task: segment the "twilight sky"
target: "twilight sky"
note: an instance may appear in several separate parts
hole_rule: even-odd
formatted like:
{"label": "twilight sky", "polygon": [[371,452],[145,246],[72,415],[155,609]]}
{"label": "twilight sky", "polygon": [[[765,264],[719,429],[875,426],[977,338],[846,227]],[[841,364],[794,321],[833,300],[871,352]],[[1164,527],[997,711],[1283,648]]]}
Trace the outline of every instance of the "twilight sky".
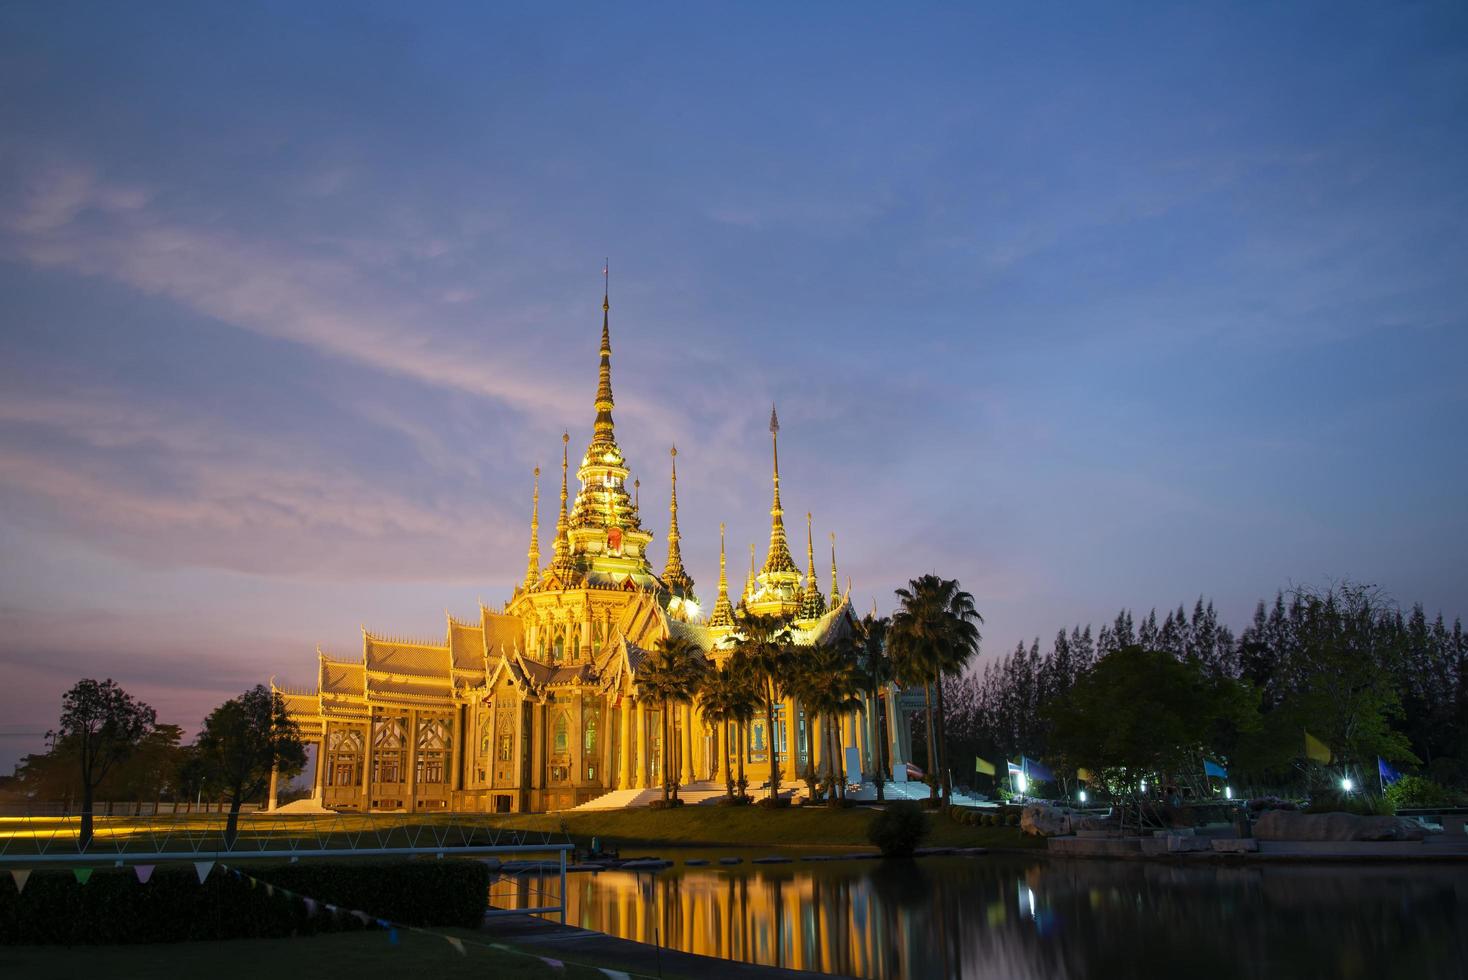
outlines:
{"label": "twilight sky", "polygon": [[341,656],[360,650],[360,630],[441,637],[445,608],[470,617],[479,597],[498,605],[524,570],[533,465],[555,474],[563,428],[579,453],[591,434],[603,256],[610,256],[617,435],[640,479],[658,567],[665,553],[668,445],[678,443],[683,553],[706,601],[714,597],[719,520],[729,522],[733,579],[768,533],[768,408],[780,404],[783,494],[804,565],[804,512],[813,510],[822,583],[830,530],[861,608],[926,570],[960,579],[984,611],[986,655],[1068,624],[1211,597],[1235,627],[1275,588],[1351,576],[1451,615],[1468,612],[1465,426],[1468,405],[1468,10],[1443,5],[1057,6],[1047,12],[902,5],[558,5],[556,18],[491,5],[247,4],[16,3],[0,6],[0,766],[36,747],[75,678],[111,676],[191,730],[209,707],[259,681],[312,684],[316,643]]}

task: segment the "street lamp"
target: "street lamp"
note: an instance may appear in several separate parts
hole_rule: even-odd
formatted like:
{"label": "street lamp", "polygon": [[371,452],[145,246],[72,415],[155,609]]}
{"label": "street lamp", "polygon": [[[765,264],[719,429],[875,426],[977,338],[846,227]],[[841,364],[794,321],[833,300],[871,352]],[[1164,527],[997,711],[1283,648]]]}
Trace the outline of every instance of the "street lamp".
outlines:
{"label": "street lamp", "polygon": [[1340,782],[1341,788],[1345,793],[1351,793],[1354,788],[1353,780],[1348,777],[1343,777]]}

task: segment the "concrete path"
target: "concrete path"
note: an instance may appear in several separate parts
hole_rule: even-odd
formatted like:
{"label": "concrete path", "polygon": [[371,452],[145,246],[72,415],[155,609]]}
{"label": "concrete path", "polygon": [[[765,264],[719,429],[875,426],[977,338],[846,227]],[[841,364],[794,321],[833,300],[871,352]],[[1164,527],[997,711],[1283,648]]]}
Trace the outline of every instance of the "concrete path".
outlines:
{"label": "concrete path", "polygon": [[506,916],[488,919],[481,930],[488,938],[544,955],[595,968],[604,967],[650,977],[666,975],[704,979],[763,977],[809,978],[828,975],[751,964],[697,955],[618,938],[601,933],[564,925],[532,916]]}

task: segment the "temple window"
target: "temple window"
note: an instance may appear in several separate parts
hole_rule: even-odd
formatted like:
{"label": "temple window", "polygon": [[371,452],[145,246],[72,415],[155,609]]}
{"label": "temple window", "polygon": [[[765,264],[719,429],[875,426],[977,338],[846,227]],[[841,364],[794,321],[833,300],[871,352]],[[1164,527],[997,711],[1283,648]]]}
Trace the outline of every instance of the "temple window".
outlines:
{"label": "temple window", "polygon": [[569,728],[566,714],[562,712],[557,718],[553,731],[553,746],[552,751],[558,754],[565,754],[569,749]]}
{"label": "temple window", "polygon": [[598,747],[600,706],[585,708],[584,752],[583,757],[585,769],[585,774],[584,778],[588,781],[596,781],[596,763],[598,755]]}
{"label": "temple window", "polygon": [[379,717],[376,727],[372,757],[374,782],[385,783],[398,783],[403,781],[402,760],[403,750],[406,744],[406,717]]}
{"label": "temple window", "polygon": [[452,745],[452,738],[447,721],[440,719],[425,719],[419,721],[415,774],[417,782],[421,784],[440,784],[444,782],[446,756]]}
{"label": "temple window", "polygon": [[326,757],[318,761],[318,765],[325,765],[324,776],[325,784],[329,786],[357,786],[361,780],[363,736],[359,731],[331,731],[328,736]]}

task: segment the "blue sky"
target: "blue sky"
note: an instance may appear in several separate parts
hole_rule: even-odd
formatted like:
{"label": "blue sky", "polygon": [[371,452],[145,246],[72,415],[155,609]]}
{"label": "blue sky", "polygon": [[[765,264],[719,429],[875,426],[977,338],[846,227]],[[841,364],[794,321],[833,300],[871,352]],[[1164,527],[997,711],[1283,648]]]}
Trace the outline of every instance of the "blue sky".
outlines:
{"label": "blue sky", "polygon": [[829,531],[860,604],[890,608],[893,587],[930,569],[964,582],[986,616],[985,655],[1067,624],[1211,596],[1235,626],[1275,588],[1352,576],[1452,615],[1468,611],[1463,439],[1468,345],[1468,17],[1461,5],[1063,5],[1035,11],[956,5],[560,5],[554,17],[500,5],[32,4],[0,7],[0,676],[0,766],[35,744],[77,676],[109,674],[188,727],[215,703],[257,681],[311,682],[315,646],[351,654],[363,623],[392,634],[439,635],[444,613],[502,601],[523,570],[532,466],[553,474],[563,428],[582,446],[590,436],[603,256],[610,256],[617,426],[663,554],[669,444],[679,445],[682,551],[707,599],[717,578],[717,523],[727,521],[737,582],[751,543],[767,540],[769,404],[780,404],[783,493],[795,537],[812,510],[823,582]]}

